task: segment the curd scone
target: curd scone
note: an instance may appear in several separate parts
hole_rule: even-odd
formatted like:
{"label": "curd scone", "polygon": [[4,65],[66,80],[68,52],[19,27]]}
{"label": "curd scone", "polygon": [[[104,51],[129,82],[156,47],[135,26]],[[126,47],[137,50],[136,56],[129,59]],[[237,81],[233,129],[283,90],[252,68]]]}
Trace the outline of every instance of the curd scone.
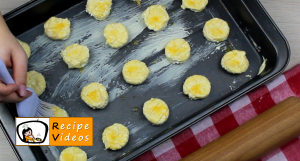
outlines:
{"label": "curd scone", "polygon": [[165,49],[165,54],[168,59],[174,64],[179,64],[185,62],[190,56],[191,49],[189,43],[183,39],[173,39],[175,40],[171,40],[167,45]]}
{"label": "curd scone", "polygon": [[128,62],[123,66],[122,73],[123,77],[126,82],[130,84],[137,85],[142,83],[146,80],[148,76],[150,71],[149,70],[145,63],[141,61],[137,60],[132,60]]}
{"label": "curd scone", "polygon": [[184,9],[188,8],[189,9],[195,12],[198,12],[203,11],[203,10],[206,6],[208,4],[208,0],[182,0],[182,3],[181,8]]}
{"label": "curd scone", "polygon": [[89,58],[89,50],[87,47],[87,46],[77,44],[73,44],[68,46],[63,50],[61,51],[61,55],[63,58],[63,59],[68,66],[68,68],[82,68],[86,66],[88,62]]}
{"label": "curd scone", "polygon": [[107,18],[110,13],[111,8],[112,4],[112,0],[88,0],[87,3],[86,8],[86,12],[87,12],[96,19],[99,20],[103,20]]}
{"label": "curd scone", "polygon": [[129,132],[128,128],[121,124],[117,123],[114,124],[106,128],[102,134],[102,139],[105,146],[105,151],[106,149],[117,150],[123,148],[127,143],[129,139]]}
{"label": "curd scone", "polygon": [[95,109],[101,109],[105,108],[108,103],[109,99],[109,97],[105,87],[102,84],[95,82],[89,84],[84,87],[83,88],[81,92],[81,97],[84,102],[92,108]]}
{"label": "curd scone", "polygon": [[151,98],[151,99],[145,102],[143,108],[143,113],[147,119],[149,121],[155,125],[160,125],[166,122],[169,116],[169,110],[168,106],[163,100],[156,98]]}
{"label": "curd scone", "polygon": [[150,30],[159,31],[166,27],[169,20],[170,19],[168,14],[165,8],[161,5],[152,5],[145,10],[143,14],[144,21],[146,25]]}
{"label": "curd scone", "polygon": [[35,71],[30,71],[28,72],[27,73],[27,79],[26,86],[33,89],[38,96],[40,96],[45,90],[46,86],[46,82],[44,76],[42,74]]}
{"label": "curd scone", "polygon": [[59,157],[59,161],[87,161],[87,156],[86,152],[85,152],[81,149],[78,147],[69,147],[65,149],[61,152],[61,153]]}
{"label": "curd scone", "polygon": [[188,77],[184,83],[183,88],[183,90],[184,94],[189,96],[189,98],[193,100],[202,99],[206,98],[209,94],[211,90],[211,84],[209,80],[205,77],[200,75],[194,75],[189,77]]}
{"label": "curd scone", "polygon": [[44,25],[44,31],[46,35],[50,38],[54,40],[64,40],[68,39],[71,31],[70,27],[71,25],[70,21],[67,18],[65,19],[55,17],[51,17],[49,20],[48,19]]}
{"label": "curd scone", "polygon": [[217,18],[213,18],[205,23],[203,30],[204,36],[205,36],[207,40],[214,42],[218,42],[226,40],[228,37],[230,30],[229,26],[227,22],[221,19]]}
{"label": "curd scone", "polygon": [[26,43],[17,39],[20,44],[24,50],[28,58],[29,58],[31,54],[31,50],[29,45]]}
{"label": "curd scone", "polygon": [[125,45],[128,41],[128,33],[126,27],[120,23],[112,23],[107,25],[104,30],[104,36],[106,39],[106,44],[108,44],[113,48],[120,48]]}
{"label": "curd scone", "polygon": [[68,113],[63,109],[57,106],[53,106],[54,107],[51,107],[52,112],[53,110],[53,117],[69,117]]}
{"label": "curd scone", "polygon": [[221,64],[224,69],[229,72],[235,74],[240,74],[244,72],[248,69],[249,65],[249,62],[246,56],[246,52],[245,51],[233,50],[231,51],[226,53],[223,57],[221,61]]}

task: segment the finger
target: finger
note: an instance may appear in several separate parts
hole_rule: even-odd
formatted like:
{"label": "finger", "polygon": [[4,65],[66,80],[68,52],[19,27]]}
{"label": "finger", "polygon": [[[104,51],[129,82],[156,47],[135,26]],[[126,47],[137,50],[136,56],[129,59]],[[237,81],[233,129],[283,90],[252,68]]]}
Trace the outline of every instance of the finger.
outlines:
{"label": "finger", "polygon": [[2,61],[5,65],[7,68],[11,68],[12,67],[11,58],[12,57],[6,55],[10,55],[10,51],[6,50],[8,49],[0,48],[0,57]]}
{"label": "finger", "polygon": [[21,50],[14,50],[12,54],[12,61],[13,75],[14,81],[15,79],[16,84],[21,85],[26,85],[27,75],[27,68],[28,58],[26,54],[20,45]]}
{"label": "finger", "polygon": [[19,87],[17,84],[11,84],[7,85],[2,83],[0,83],[0,96],[3,96],[4,97],[9,95],[16,91]]}
{"label": "finger", "polygon": [[17,103],[21,102],[31,96],[33,94],[29,91],[27,91],[26,97],[21,97],[15,92],[5,97],[0,97],[0,102],[13,103]]}

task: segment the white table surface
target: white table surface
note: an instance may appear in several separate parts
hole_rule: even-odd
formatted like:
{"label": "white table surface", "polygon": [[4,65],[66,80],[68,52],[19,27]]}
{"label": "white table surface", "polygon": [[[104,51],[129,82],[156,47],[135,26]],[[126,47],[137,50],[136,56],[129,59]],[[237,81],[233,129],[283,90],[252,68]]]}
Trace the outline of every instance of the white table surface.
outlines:
{"label": "white table surface", "polygon": [[[291,60],[287,68],[289,69],[299,63],[300,63],[300,30],[298,30],[300,27],[300,11],[299,13],[300,4],[299,0],[261,0],[262,3],[275,22],[279,27],[283,33],[286,37],[290,45],[291,49]],[[16,161],[17,159],[15,155],[7,141],[1,129],[0,132],[0,160]],[[30,0],[0,0],[0,10],[2,14],[4,14]]]}

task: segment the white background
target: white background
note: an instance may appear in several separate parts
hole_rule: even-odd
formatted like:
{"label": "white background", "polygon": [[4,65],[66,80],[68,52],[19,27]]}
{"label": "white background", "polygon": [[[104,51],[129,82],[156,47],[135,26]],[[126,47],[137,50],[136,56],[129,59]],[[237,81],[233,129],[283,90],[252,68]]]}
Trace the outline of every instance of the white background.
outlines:
{"label": "white background", "polygon": [[[27,145],[34,146],[45,145],[49,145],[49,118],[16,118],[16,127],[20,124],[24,122],[31,121],[36,121],[38,120],[43,122],[47,124],[48,128],[47,137],[45,138],[45,142],[44,142],[40,144],[34,144],[26,143],[22,142],[18,136],[18,135],[16,131],[16,145]],[[32,122],[28,122],[30,123],[25,123],[32,129],[32,133],[35,138],[39,138],[44,139],[45,135],[45,127],[42,123]],[[19,130],[20,137],[23,138],[22,133],[23,128],[23,124],[19,127],[18,131]]]}

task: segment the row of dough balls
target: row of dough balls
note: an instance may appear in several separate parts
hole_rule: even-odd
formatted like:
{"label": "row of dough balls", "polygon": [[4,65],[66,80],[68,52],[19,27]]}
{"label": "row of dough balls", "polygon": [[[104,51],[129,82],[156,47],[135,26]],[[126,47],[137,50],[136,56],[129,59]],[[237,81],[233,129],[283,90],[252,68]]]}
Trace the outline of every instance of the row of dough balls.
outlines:
{"label": "row of dough balls", "polygon": [[[91,83],[83,88],[81,92],[81,97],[85,103],[94,109],[103,109],[108,103],[109,97],[105,87],[99,83]],[[209,93],[211,88],[210,83],[206,77],[202,76],[192,76],[187,79],[184,84],[183,88],[184,94],[188,95],[192,99],[202,99],[206,97]],[[225,54],[221,60],[221,64],[224,69],[231,73],[238,74],[246,71],[249,66],[249,62],[244,51],[233,50]],[[145,63],[138,60],[132,60],[125,64],[122,71],[123,76],[126,82],[133,84],[140,84],[145,81],[149,74],[149,70]],[[46,82],[44,77],[42,74],[35,71],[31,71],[27,73],[27,82],[26,86],[32,88],[36,93],[39,97],[45,90],[46,86]]]}
{"label": "row of dough balls", "polygon": [[[170,18],[165,8],[161,5],[152,5],[145,10],[142,16],[146,25],[150,30],[159,31],[165,28]],[[71,29],[70,30],[71,22],[67,19],[57,18],[52,16],[44,25],[45,33],[48,37],[54,40],[64,40],[68,39],[70,35]],[[105,28],[104,35],[107,40],[107,44],[114,48],[119,48],[125,45],[128,40],[128,34],[127,29],[123,25],[119,23],[114,23],[116,24],[109,25]],[[98,20],[104,20],[110,13],[112,2],[112,0],[88,0],[86,7],[86,11],[93,16]],[[202,3],[201,1],[202,8],[199,7],[198,2],[194,2],[194,0],[183,0],[182,8],[189,8],[195,11],[203,10],[207,3]]]}
{"label": "row of dough balls", "polygon": [[[107,105],[109,101],[109,96],[107,91],[105,87],[101,84],[97,82],[93,82],[83,87],[82,91],[81,92],[81,97],[84,102],[90,107],[93,109],[104,109]],[[188,95],[190,99],[196,100],[197,99],[202,99],[206,98],[209,94],[211,90],[211,86],[210,82],[206,77],[199,75],[193,75],[195,76],[188,77],[184,83],[183,88],[183,90],[184,94]],[[156,99],[151,99],[144,104],[143,110],[144,114],[148,120],[154,124],[158,125],[163,123],[167,119],[169,114],[163,112],[164,110],[162,109],[168,109],[168,107],[162,100]],[[159,117],[155,114],[163,114],[159,116]],[[157,118],[161,119],[163,120],[154,120]]]}
{"label": "row of dough balls", "polygon": [[[105,108],[109,100],[109,96],[107,91],[105,87],[99,83],[95,82],[84,86],[81,92],[81,97],[83,101],[93,109],[101,109]],[[211,87],[209,80],[206,77],[197,75],[187,78],[183,86],[183,90],[184,94],[188,95],[192,99],[202,99],[206,97],[210,93]],[[123,77],[126,82],[130,84],[137,85],[143,83],[147,78],[150,72],[148,68],[145,63],[138,60],[133,60],[126,63],[123,67],[122,71]],[[221,64],[224,69],[231,73],[236,74],[240,74],[246,71],[249,66],[249,62],[246,56],[246,51],[233,50],[226,53],[221,60]]]}
{"label": "row of dough balls", "polygon": [[[145,23],[150,30],[158,31],[163,29],[167,24],[170,18],[164,7],[160,5],[152,5],[145,10],[142,16],[142,18],[144,18]],[[86,12],[90,14],[92,16],[97,20],[103,20],[107,18],[110,13],[112,4],[112,0],[88,0],[87,3],[86,8]],[[202,11],[206,6],[208,4],[208,0],[182,0],[182,5],[180,6],[184,9],[188,8],[189,9],[196,12]],[[140,5],[141,1],[142,0],[133,0],[135,1]]]}
{"label": "row of dough balls", "polygon": [[[69,68],[83,68],[88,63],[89,55],[89,50],[86,46],[77,44],[73,44],[66,47],[61,53],[64,61],[65,61]],[[189,44],[183,39],[174,39],[168,43],[165,49],[165,54],[168,59],[173,63],[177,64],[185,62],[190,56],[191,49]],[[226,40],[229,34],[229,27],[226,21],[216,18],[214,18],[206,22],[203,31],[205,37],[209,40],[215,42]],[[125,26],[119,23],[114,23],[106,26],[104,30],[104,36],[111,47],[116,48],[121,47],[127,43],[128,39],[128,34],[127,30]],[[51,17],[45,24],[45,32],[47,35],[51,35],[55,37],[54,39],[59,37],[59,35],[65,35],[60,33],[68,33],[70,32],[59,32],[55,31],[59,28],[62,28],[70,25],[63,25],[64,23],[69,24],[65,22],[66,20],[54,17]],[[29,57],[30,55],[30,48],[28,44],[21,41],[19,41]],[[136,84],[135,82],[130,84]]]}
{"label": "row of dough balls", "polygon": [[[71,31],[71,22],[67,19],[59,18],[55,17],[51,17],[44,25],[44,31],[46,35],[50,38],[54,40],[65,40],[69,38]],[[104,30],[104,36],[106,39],[106,43],[108,44],[113,48],[119,48],[123,46],[127,43],[128,39],[128,34],[127,30],[125,26],[119,23],[114,23],[106,26]]]}
{"label": "row of dough balls", "polygon": [[[80,68],[84,67],[87,63],[89,58],[89,49],[85,46],[77,44],[72,44],[62,51],[61,54],[64,60],[67,64],[69,68]],[[165,49],[165,54],[168,59],[175,64],[179,64],[184,62],[190,57],[190,53],[191,49],[189,44],[183,39],[174,39],[168,43]],[[229,27],[226,21],[216,18],[214,18],[208,21],[207,21],[204,27],[203,32],[205,37],[209,40],[213,42],[217,42],[226,40],[229,34]],[[125,26],[119,23],[114,23],[106,26],[104,30],[104,36],[106,39],[106,43],[110,45],[113,48],[119,48],[123,46],[127,43],[128,39],[128,34],[127,30]],[[47,25],[48,21],[55,21],[53,19],[60,19],[53,17],[46,22],[45,26],[50,26]],[[58,28],[56,27],[51,28],[51,30],[44,30],[54,35],[58,35],[53,33],[55,32],[50,32],[53,28]],[[150,9],[155,6],[151,6]],[[130,84],[136,84],[135,82]]]}
{"label": "row of dough balls", "polygon": [[[114,123],[113,125],[106,127],[103,133],[102,134],[102,140],[105,146],[105,151],[106,149],[117,150],[123,148],[127,143],[129,139],[129,131],[127,127],[123,125],[118,123]],[[155,125],[160,125],[164,123],[168,118],[169,114],[169,110],[168,106],[165,102],[161,100],[156,98],[152,98],[144,103],[143,112],[146,118]],[[59,161],[67,161],[77,159],[77,161],[82,160],[86,160],[87,158],[86,154],[84,151],[77,147],[71,147],[64,149],[61,153],[59,159]]]}
{"label": "row of dough balls", "polygon": [[[69,68],[82,68],[87,64],[89,56],[88,49],[86,46],[77,45],[69,45],[61,54],[64,60],[68,65]],[[169,17],[164,7],[160,5],[154,5],[147,8],[143,15],[145,22],[149,29],[156,31],[160,30],[165,27],[169,19]],[[216,18],[214,18],[206,22],[203,31],[204,35],[209,41],[216,42],[222,41],[226,40],[229,34],[230,29],[226,21]],[[175,39],[168,43],[165,50],[166,56],[171,62],[177,64],[182,63],[187,60],[190,56],[190,47],[188,43],[183,39]],[[68,38],[70,33],[70,22],[68,19],[64,19],[52,17],[44,24],[46,35],[55,40],[63,40]],[[113,48],[119,48],[123,46],[127,43],[128,39],[128,32],[125,26],[119,23],[114,23],[106,26],[104,30],[104,36],[106,39],[106,43],[110,45]],[[111,1],[107,0],[108,1],[102,1],[93,5],[100,6],[111,6]],[[187,6],[190,2],[183,1],[183,6]],[[92,1],[88,1],[87,7],[92,6]],[[95,12],[99,10],[93,8]],[[80,50],[76,48],[84,49],[85,50]]]}

